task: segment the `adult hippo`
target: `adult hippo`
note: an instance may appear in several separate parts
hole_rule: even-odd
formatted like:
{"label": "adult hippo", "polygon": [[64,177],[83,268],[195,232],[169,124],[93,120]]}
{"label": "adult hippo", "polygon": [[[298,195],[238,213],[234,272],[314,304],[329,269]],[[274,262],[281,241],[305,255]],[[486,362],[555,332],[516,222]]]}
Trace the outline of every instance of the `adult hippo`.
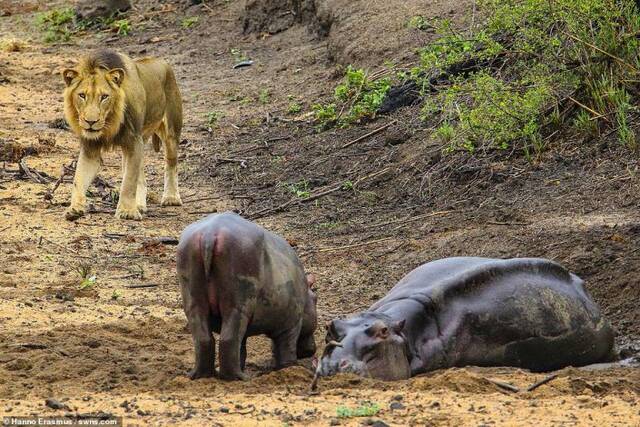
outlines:
{"label": "adult hippo", "polygon": [[327,346],[316,372],[322,376],[343,372],[354,372],[361,375],[388,380],[402,379],[434,369],[471,365],[482,366],[514,366],[536,371],[548,371],[571,365],[580,366],[608,360],[612,355],[614,333],[585,289],[581,279],[556,263],[545,259],[519,258],[506,260],[470,257],[459,257],[433,261],[416,268],[396,284],[389,293],[366,311],[345,320],[334,320],[327,325]]}
{"label": "adult hippo", "polygon": [[246,358],[246,341],[249,336],[264,334],[271,338],[276,368],[294,363],[297,359],[312,356],[316,349],[313,334],[317,326],[316,297],[311,290],[312,276],[306,276],[299,258],[286,240],[233,213],[211,215],[187,227],[181,235],[177,251],[177,268],[184,308],[194,343],[196,364],[189,375],[192,379],[214,376],[215,346],[212,332],[220,333],[220,379],[247,379],[243,371]]}

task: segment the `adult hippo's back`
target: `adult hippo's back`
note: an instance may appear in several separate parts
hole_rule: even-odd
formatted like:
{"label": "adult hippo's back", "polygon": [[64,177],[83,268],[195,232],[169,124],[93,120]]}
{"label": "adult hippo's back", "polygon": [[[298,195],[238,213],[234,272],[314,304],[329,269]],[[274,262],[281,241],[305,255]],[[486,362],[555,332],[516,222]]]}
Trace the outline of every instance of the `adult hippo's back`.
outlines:
{"label": "adult hippo's back", "polygon": [[371,306],[369,310],[345,320],[335,320],[330,323],[327,334],[328,346],[319,366],[320,375],[330,375],[340,371],[349,371],[384,379],[398,379],[441,368],[470,365],[483,366],[515,366],[537,371],[547,371],[571,365],[578,366],[609,360],[612,355],[614,336],[613,331],[585,289],[582,280],[558,264],[545,259],[525,258],[504,260],[483,258],[459,257],[432,261],[417,268],[406,276],[383,298]]}

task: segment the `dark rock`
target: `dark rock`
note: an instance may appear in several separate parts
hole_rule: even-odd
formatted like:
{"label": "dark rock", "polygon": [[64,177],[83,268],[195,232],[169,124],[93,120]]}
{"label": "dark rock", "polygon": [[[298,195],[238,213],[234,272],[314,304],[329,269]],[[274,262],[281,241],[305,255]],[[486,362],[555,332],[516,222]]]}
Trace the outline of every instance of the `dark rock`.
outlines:
{"label": "dark rock", "polygon": [[80,18],[87,19],[93,19],[103,17],[109,17],[118,12],[123,12],[131,8],[131,4],[129,0],[80,0],[76,6],[76,13]]}
{"label": "dark rock", "polygon": [[391,403],[390,406],[389,406],[391,410],[400,410],[406,408],[404,407],[406,406],[399,402],[395,402]]}
{"label": "dark rock", "polygon": [[57,400],[52,398],[49,398],[45,400],[45,405],[50,408],[56,410],[64,409],[69,410],[69,407],[61,402]]}
{"label": "dark rock", "polygon": [[340,423],[339,419],[335,418],[331,418],[329,425],[331,426],[335,426],[340,425]]}
{"label": "dark rock", "polygon": [[375,420],[377,421],[373,421],[370,425],[373,427],[388,427],[390,426],[386,423],[380,420]]}

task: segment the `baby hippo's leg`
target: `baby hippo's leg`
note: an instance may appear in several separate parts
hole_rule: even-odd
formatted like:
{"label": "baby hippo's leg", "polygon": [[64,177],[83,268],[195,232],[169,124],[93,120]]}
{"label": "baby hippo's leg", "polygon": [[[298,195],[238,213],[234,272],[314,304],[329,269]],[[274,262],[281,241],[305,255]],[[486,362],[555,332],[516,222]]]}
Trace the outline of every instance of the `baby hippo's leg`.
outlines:
{"label": "baby hippo's leg", "polygon": [[248,376],[242,372],[241,361],[241,351],[242,343],[245,337],[249,320],[247,316],[238,309],[231,309],[227,315],[223,315],[220,337],[220,378],[227,380],[247,380]]}
{"label": "baby hippo's leg", "polygon": [[302,325],[302,319],[292,328],[284,331],[276,336],[272,337],[273,349],[273,356],[275,360],[276,369],[278,369],[295,364],[297,361],[297,343]]}

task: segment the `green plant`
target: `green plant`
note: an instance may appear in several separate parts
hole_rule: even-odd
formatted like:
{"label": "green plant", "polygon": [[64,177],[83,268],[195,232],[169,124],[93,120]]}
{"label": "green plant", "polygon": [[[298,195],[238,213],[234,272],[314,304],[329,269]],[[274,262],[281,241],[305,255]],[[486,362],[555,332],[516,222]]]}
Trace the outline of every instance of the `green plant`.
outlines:
{"label": "green plant", "polygon": [[128,19],[119,19],[121,20],[116,20],[111,23],[110,28],[114,31],[119,35],[125,36],[129,35],[132,29],[131,25]]}
{"label": "green plant", "polygon": [[89,289],[95,285],[96,281],[96,276],[92,274],[92,268],[91,264],[87,263],[81,263],[76,266],[76,271],[80,277],[80,282],[78,285],[78,289],[83,290]]}
{"label": "green plant", "polygon": [[287,113],[290,114],[295,114],[299,113],[302,109],[302,108],[299,103],[295,102],[290,102],[287,109]]}
{"label": "green plant", "polygon": [[408,27],[412,29],[425,30],[432,27],[423,16],[419,15],[416,15],[411,18],[408,23]]}
{"label": "green plant", "polygon": [[[434,134],[451,150],[503,149],[520,148],[529,159],[545,149],[549,139],[562,126],[567,124],[570,131],[589,137],[605,134],[615,134],[621,143],[631,148],[637,147],[634,120],[638,115],[637,101],[633,96],[640,66],[640,41],[635,35],[640,33],[640,14],[633,0],[482,0],[479,4],[488,20],[471,36],[456,32],[449,21],[443,20],[436,24],[438,39],[420,51],[420,64],[402,77],[415,81],[423,94],[422,118],[440,122]],[[422,23],[418,18],[412,20],[414,27]]]}
{"label": "green plant", "polygon": [[36,23],[39,29],[45,32],[44,41],[48,43],[55,42],[64,42],[69,41],[72,35],[77,31],[74,24],[75,11],[71,8],[63,8],[59,9],[55,9],[45,12],[40,13],[36,15]]}
{"label": "green plant", "polygon": [[342,83],[335,88],[334,95],[334,102],[326,104],[317,104],[312,107],[316,119],[322,128],[336,124],[340,126],[346,126],[365,118],[373,118],[391,86],[391,80],[387,78],[370,79],[367,73],[362,69],[358,69],[348,66]]}
{"label": "green plant", "polygon": [[379,413],[380,409],[379,405],[375,403],[367,402],[363,402],[362,405],[355,408],[350,408],[346,406],[341,405],[336,408],[336,413],[339,418],[364,417],[368,417],[373,416]]}
{"label": "green plant", "polygon": [[454,127],[448,122],[444,122],[443,124],[436,129],[436,134],[439,139],[443,142],[447,143],[451,141],[454,137],[455,131]]}
{"label": "green plant", "polygon": [[296,197],[304,199],[308,198],[310,195],[309,182],[305,179],[296,183],[290,184],[288,187],[290,192],[292,192]]}
{"label": "green plant", "polygon": [[199,17],[195,16],[191,17],[186,17],[181,20],[181,24],[182,28],[187,29],[188,29],[195,25],[199,21]]}
{"label": "green plant", "polygon": [[239,49],[235,48],[230,48],[230,52],[233,57],[235,62],[242,62],[248,60],[248,58],[244,52]]}
{"label": "green plant", "polygon": [[265,88],[263,89],[261,89],[258,99],[263,104],[268,104],[270,101],[270,94],[269,89]]}
{"label": "green plant", "polygon": [[112,301],[113,300],[117,300],[122,297],[122,295],[118,290],[114,290],[111,296]]}
{"label": "green plant", "polygon": [[211,127],[215,127],[220,119],[225,116],[222,112],[216,111],[211,111],[209,112],[208,112],[206,117],[207,119],[207,124]]}

